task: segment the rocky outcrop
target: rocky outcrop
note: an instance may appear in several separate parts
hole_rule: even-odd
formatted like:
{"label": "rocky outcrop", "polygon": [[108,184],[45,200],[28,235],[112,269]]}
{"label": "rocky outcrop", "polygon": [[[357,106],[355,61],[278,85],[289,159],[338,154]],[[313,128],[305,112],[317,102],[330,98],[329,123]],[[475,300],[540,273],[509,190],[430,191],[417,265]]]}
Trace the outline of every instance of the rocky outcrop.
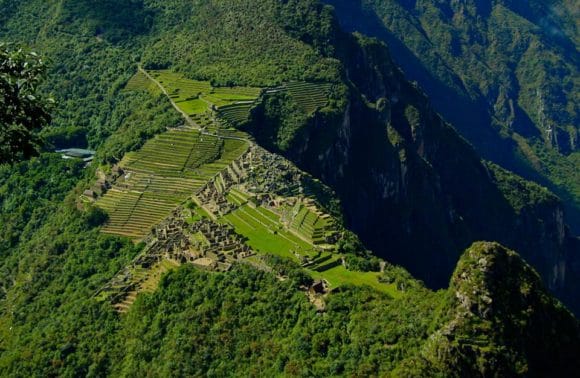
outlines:
{"label": "rocky outcrop", "polygon": [[409,375],[409,366],[418,367],[428,376],[464,376],[477,377],[500,376],[504,377],[519,376],[575,376],[580,366],[580,362],[577,358],[580,352],[580,326],[576,319],[557,301],[552,298],[544,289],[539,275],[515,253],[496,243],[479,242],[472,245],[461,258],[451,279],[447,311],[442,327],[432,335],[419,356],[404,364],[398,375]]}

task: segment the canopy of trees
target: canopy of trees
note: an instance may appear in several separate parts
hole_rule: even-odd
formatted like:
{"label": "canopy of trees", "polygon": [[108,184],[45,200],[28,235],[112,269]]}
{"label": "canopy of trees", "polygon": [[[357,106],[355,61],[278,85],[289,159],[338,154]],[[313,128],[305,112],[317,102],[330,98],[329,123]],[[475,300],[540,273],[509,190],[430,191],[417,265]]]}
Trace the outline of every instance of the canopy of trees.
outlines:
{"label": "canopy of trees", "polygon": [[38,94],[37,88],[45,73],[46,69],[45,63],[36,53],[13,45],[0,43],[0,163],[13,162],[37,154],[40,146],[40,139],[36,132],[50,121],[49,106],[52,100],[43,97]]}

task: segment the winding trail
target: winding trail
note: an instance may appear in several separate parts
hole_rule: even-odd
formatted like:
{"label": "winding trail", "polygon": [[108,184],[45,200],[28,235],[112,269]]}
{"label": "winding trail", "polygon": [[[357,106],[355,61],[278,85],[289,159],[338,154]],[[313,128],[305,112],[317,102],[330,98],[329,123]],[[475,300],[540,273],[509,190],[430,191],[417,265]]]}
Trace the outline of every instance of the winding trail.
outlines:
{"label": "winding trail", "polygon": [[157,85],[164,95],[166,95],[169,100],[174,108],[179,112],[190,126],[195,129],[201,130],[198,124],[197,124],[190,118],[188,114],[183,111],[171,97],[163,85],[152,76],[145,70],[140,66],[138,66],[138,70],[143,74],[151,81]]}
{"label": "winding trail", "polygon": [[[143,74],[151,81],[156,85],[157,85],[162,92],[169,100],[172,105],[182,116],[185,120],[189,127],[193,128],[192,129],[200,131],[202,135],[205,135],[226,139],[244,141],[253,144],[251,140],[246,138],[231,136],[226,136],[208,132],[194,121],[190,117],[186,112],[182,110],[172,98],[163,85],[145,70],[139,65],[138,67],[138,71]],[[211,105],[208,101],[202,98],[203,101]]]}

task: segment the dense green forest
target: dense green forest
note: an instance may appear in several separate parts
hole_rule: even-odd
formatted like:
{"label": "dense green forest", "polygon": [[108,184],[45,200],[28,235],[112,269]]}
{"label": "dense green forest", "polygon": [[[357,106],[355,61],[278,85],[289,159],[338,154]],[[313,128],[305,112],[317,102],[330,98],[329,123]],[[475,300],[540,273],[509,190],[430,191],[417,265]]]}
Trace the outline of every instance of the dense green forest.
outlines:
{"label": "dense green forest", "polygon": [[24,49],[16,45],[0,43],[0,94],[0,120],[2,127],[0,134],[0,164],[17,161],[23,158],[28,158],[38,153],[41,143],[38,132],[41,128],[50,122],[49,108],[52,98],[44,99],[37,89],[39,84],[44,77],[46,66],[40,57],[35,53]]}
{"label": "dense green forest", "polygon": [[[580,327],[575,317],[543,287],[545,283],[559,282],[552,290],[573,306],[576,296],[560,277],[548,277],[553,261],[570,263],[578,244],[564,231],[564,241],[556,240],[561,202],[552,193],[491,163],[484,165],[470,146],[433,112],[426,98],[391,62],[385,44],[341,30],[331,8],[313,0],[90,1],[86,0],[32,1],[0,0],[0,39],[29,46],[47,62],[48,72],[39,90],[55,99],[51,122],[39,135],[45,146],[40,156],[0,167],[0,375],[7,376],[408,376],[573,375],[579,370]],[[312,305],[301,286],[312,281],[304,269],[290,261],[274,259],[271,273],[240,263],[227,273],[203,272],[187,263],[164,274],[156,291],[141,294],[126,314],[118,314],[110,304],[94,298],[97,291],[143,250],[144,244],[99,232],[108,215],[90,205],[81,206],[77,198],[94,182],[97,169],[107,170],[128,152],[138,150],[151,137],[184,122],[161,92],[123,90],[140,65],[149,69],[166,68],[217,86],[248,85],[272,88],[294,80],[330,84],[328,104],[306,115],[291,94],[275,93],[256,105],[245,128],[260,144],[286,156],[333,188],[340,198],[346,227],[358,232],[367,227],[373,234],[348,235],[338,249],[362,252],[345,262],[352,271],[375,271],[381,267],[373,252],[388,260],[379,280],[396,286],[395,296],[364,286],[343,285],[326,296],[323,311]],[[63,159],[51,150],[69,147],[89,147],[97,151],[93,164]],[[523,248],[533,267],[499,243],[472,244],[473,240],[498,239]],[[420,267],[409,265],[426,284],[398,265],[407,259],[423,262]],[[519,232],[525,241],[519,244],[505,235]],[[436,286],[427,282],[438,273]]]}
{"label": "dense green forest", "polygon": [[[47,199],[60,198],[75,175],[75,170],[60,169],[63,182],[40,193],[35,209],[47,218],[32,235],[20,231],[23,240],[9,255],[4,251],[2,272],[3,292],[1,371],[11,376],[44,375],[201,375],[224,376],[232,373],[256,376],[284,374],[292,376],[361,375],[385,374],[396,369],[398,375],[426,374],[435,366],[441,373],[474,368],[472,358],[481,359],[479,371],[516,371],[575,371],[577,361],[579,329],[576,320],[541,289],[539,277],[514,254],[500,249],[497,259],[509,258],[512,264],[490,262],[508,282],[502,282],[495,273],[483,281],[465,280],[465,273],[482,274],[469,265],[483,261],[474,252],[495,258],[497,246],[477,245],[458,269],[450,291],[431,292],[395,266],[386,270],[384,279],[395,282],[404,295],[397,300],[368,288],[346,287],[330,295],[323,313],[318,312],[296,288],[301,282],[298,266],[278,265],[292,278],[282,283],[271,274],[240,266],[227,273],[204,273],[190,266],[184,266],[164,277],[155,293],[141,295],[129,313],[121,318],[108,304],[96,301],[92,295],[99,286],[134,255],[140,246],[98,233],[99,218],[76,210],[70,196],[53,211]],[[471,292],[473,285],[490,286],[490,298],[508,297],[494,305],[495,322],[503,324],[505,310],[523,318],[510,324],[502,336],[489,331],[486,311],[480,308],[481,325],[465,323],[465,342],[477,334],[477,345],[494,345],[490,351],[461,352],[450,360],[438,360],[439,354],[431,351],[429,335],[441,333],[446,336],[445,324],[455,316],[459,296],[451,293],[461,287]],[[42,172],[31,170],[8,181],[3,189],[17,182],[23,198],[36,186],[35,177]],[[531,341],[540,336],[547,349],[543,353],[533,347],[512,345],[512,332],[524,332]],[[525,295],[521,307],[514,307],[518,284]],[[558,357],[533,359],[529,357],[548,352]],[[489,355],[500,352],[503,356],[495,365]],[[39,164],[36,159],[24,164]]]}

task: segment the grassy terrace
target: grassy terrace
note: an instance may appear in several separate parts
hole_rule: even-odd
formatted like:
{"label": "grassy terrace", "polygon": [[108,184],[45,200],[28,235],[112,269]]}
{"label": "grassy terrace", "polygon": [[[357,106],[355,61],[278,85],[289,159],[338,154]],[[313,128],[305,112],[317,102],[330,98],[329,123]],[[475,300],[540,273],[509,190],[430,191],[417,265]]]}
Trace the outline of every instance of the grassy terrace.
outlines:
{"label": "grassy terrace", "polygon": [[234,104],[221,107],[218,112],[219,117],[234,125],[242,124],[248,121],[250,113],[253,103],[242,103],[238,104]]}
{"label": "grassy terrace", "polygon": [[203,135],[196,131],[176,130],[170,130],[147,142],[140,151],[128,153],[120,164],[125,170],[160,175],[168,177],[199,178],[200,174],[198,167],[218,159],[224,140],[211,136]]}
{"label": "grassy terrace", "polygon": [[305,238],[314,244],[321,244],[325,242],[326,232],[334,230],[334,225],[332,219],[329,217],[322,216],[307,207],[300,206],[298,213],[291,223],[291,229]]}
{"label": "grassy terrace", "polygon": [[[225,107],[234,105],[239,102],[248,103],[253,103],[259,96],[261,92],[261,88],[243,87],[212,87],[210,83],[205,81],[197,81],[185,78],[181,74],[165,70],[150,71],[150,73],[166,90],[170,96],[180,109],[190,116],[203,115],[211,111],[213,105],[217,108]],[[249,111],[249,106],[245,108]]]}
{"label": "grassy terrace", "polygon": [[240,206],[247,204],[249,198],[246,194],[235,189],[231,189],[227,195],[227,200],[231,203],[235,205]]}
{"label": "grassy terrace", "polygon": [[201,94],[211,91],[211,84],[206,81],[197,81],[184,78],[180,73],[172,72],[168,70],[159,70],[155,71],[147,71],[152,76],[165,88],[168,93],[176,102],[198,97]]}
{"label": "grassy terrace", "polygon": [[252,136],[245,132],[238,130],[234,128],[220,128],[217,132],[220,136],[228,138],[234,137],[235,138],[240,138],[248,140],[253,140]]}
{"label": "grassy terrace", "polygon": [[295,251],[304,256],[314,256],[316,253],[313,246],[284,229],[280,223],[278,216],[270,211],[262,207],[254,208],[244,205],[224,217],[224,220],[235,228],[237,232],[247,237],[249,246],[260,252],[276,254],[288,258],[296,260]]}
{"label": "grassy terrace", "polygon": [[[314,262],[305,268],[314,279],[326,279],[334,287],[349,284],[360,286],[366,285],[395,297],[402,295],[394,286],[378,282],[380,272],[358,272],[350,271],[340,264],[340,256],[327,252],[319,254],[315,250],[313,245],[306,242],[287,231],[281,226],[279,216],[267,209],[261,207],[253,208],[246,204],[224,217],[224,221],[232,225],[238,233],[248,238],[248,245],[259,252],[272,254],[298,261],[293,252],[297,252],[301,255],[313,258]],[[228,200],[233,203],[240,204],[244,198],[243,194],[232,190],[228,196]]]}
{"label": "grassy terrace", "polygon": [[325,106],[328,102],[328,98],[331,87],[331,84],[325,83],[290,82],[292,83],[286,83],[284,87],[297,103],[301,107],[308,113],[312,113],[316,110]]}
{"label": "grassy terrace", "polygon": [[125,90],[130,91],[136,91],[141,90],[153,92],[160,92],[159,88],[145,76],[142,72],[139,72],[133,76],[128,82],[125,87]]}
{"label": "grassy terrace", "polygon": [[204,101],[200,99],[192,99],[194,100],[189,100],[177,102],[177,105],[186,113],[190,115],[199,114],[205,114],[208,110],[208,104]]}
{"label": "grassy terrace", "polygon": [[138,151],[128,154],[120,164],[125,171],[125,177],[117,180],[115,187],[98,201],[97,205],[107,211],[110,219],[103,228],[103,232],[121,235],[136,239],[144,237],[152,227],[164,219],[178,206],[236,159],[244,153],[248,146],[247,142],[238,140],[224,140],[216,137],[203,135],[196,131],[171,130],[150,140]]}
{"label": "grassy terrace", "polygon": [[107,211],[109,215],[109,220],[102,230],[104,232],[135,238],[143,236],[149,232],[152,226],[162,221],[175,206],[177,201],[162,199],[155,195],[130,191],[122,191],[113,189],[99,201],[98,205]]}
{"label": "grassy terrace", "polygon": [[314,271],[310,271],[313,278],[318,279],[325,279],[330,283],[332,287],[336,287],[347,284],[358,286],[369,286],[381,292],[389,294],[394,298],[397,298],[403,296],[401,292],[397,290],[395,284],[388,284],[379,282],[378,279],[381,273],[377,272],[356,272],[347,270],[344,266],[339,265],[337,266],[321,272]]}
{"label": "grassy terrace", "polygon": [[[191,117],[202,127],[211,127],[214,122],[211,116],[212,110],[217,110],[217,116],[230,125],[234,126],[242,124],[248,120],[251,108],[262,92],[261,88],[245,87],[212,87],[208,81],[198,81],[185,78],[182,74],[165,70],[154,70],[149,72],[166,90],[169,95],[179,108]],[[330,83],[290,82],[283,86],[305,112],[311,113],[327,105],[331,87]],[[145,75],[139,73],[127,84],[127,89],[144,89],[151,88],[151,83],[147,83]]]}

